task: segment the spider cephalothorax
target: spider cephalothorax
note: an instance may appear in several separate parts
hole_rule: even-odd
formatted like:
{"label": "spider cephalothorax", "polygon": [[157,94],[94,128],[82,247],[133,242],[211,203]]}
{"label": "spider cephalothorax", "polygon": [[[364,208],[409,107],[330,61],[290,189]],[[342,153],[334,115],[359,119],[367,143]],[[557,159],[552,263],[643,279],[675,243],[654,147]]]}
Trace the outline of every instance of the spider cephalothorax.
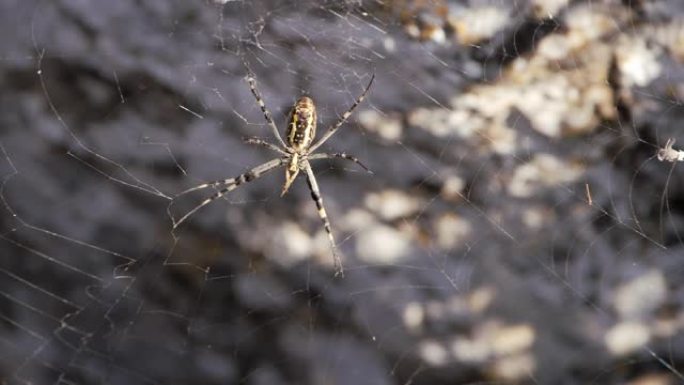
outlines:
{"label": "spider cephalothorax", "polygon": [[260,165],[237,177],[215,181],[199,185],[179,193],[176,197],[198,190],[213,187],[225,186],[222,189],[203,201],[173,223],[174,229],[200,208],[221,197],[244,183],[254,180],[266,173],[279,167],[285,166],[285,181],[281,195],[286,193],[300,171],[305,171],[312,198],[315,202],[321,219],[330,242],[337,274],[342,274],[343,270],[341,262],[336,250],[336,245],[317,182],[309,161],[320,159],[340,158],[353,161],[368,171],[366,167],[355,157],[344,153],[314,153],[316,149],[329,139],[347,119],[353,111],[364,99],[374,80],[374,74],[365,89],[355,102],[323,136],[315,142],[317,121],[316,108],[312,98],[305,96],[300,97],[294,105],[290,115],[286,132],[287,142],[283,140],[275,124],[258,91],[254,77],[250,72],[247,78],[251,90],[275,136],[280,146],[255,138],[246,139],[246,143],[260,145],[278,153],[283,156]]}

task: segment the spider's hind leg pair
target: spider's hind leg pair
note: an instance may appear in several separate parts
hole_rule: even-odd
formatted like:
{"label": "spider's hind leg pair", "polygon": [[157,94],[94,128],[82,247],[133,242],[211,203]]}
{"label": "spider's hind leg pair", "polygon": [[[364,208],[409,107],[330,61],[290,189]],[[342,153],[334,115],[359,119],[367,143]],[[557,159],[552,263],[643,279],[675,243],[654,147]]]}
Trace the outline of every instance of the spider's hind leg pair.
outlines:
{"label": "spider's hind leg pair", "polygon": [[246,143],[265,147],[281,155],[281,157],[262,164],[234,178],[218,180],[196,186],[179,193],[176,197],[195,191],[207,188],[220,188],[217,192],[200,203],[177,220],[172,217],[174,229],[179,226],[189,217],[201,208],[243,184],[254,180],[275,169],[282,167],[286,167],[286,178],[282,193],[284,195],[296,178],[300,170],[305,172],[312,198],[315,202],[329,240],[333,255],[336,274],[343,274],[343,267],[336,250],[336,245],[317,182],[309,161],[321,159],[339,158],[352,161],[370,172],[356,157],[343,153],[313,153],[334,134],[349,117],[357,106],[363,101],[374,80],[374,74],[362,93],[336,123],[329,127],[325,134],[315,142],[317,119],[315,104],[311,98],[304,96],[298,99],[293,108],[288,121],[285,140],[281,136],[257,88],[253,74],[249,72],[247,78],[251,91],[262,111],[266,120],[270,126],[279,145],[273,144],[260,139],[252,138],[247,139]]}

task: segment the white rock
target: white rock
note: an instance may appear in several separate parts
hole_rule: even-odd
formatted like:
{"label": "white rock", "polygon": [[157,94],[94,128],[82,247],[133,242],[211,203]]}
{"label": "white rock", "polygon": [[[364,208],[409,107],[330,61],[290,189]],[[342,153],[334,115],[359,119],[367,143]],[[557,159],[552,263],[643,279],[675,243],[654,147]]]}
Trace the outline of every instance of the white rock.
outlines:
{"label": "white rock", "polygon": [[435,341],[424,341],[420,343],[419,348],[420,355],[427,364],[434,366],[441,366],[446,364],[449,358],[448,351],[442,345]]}
{"label": "white rock", "polygon": [[608,349],[615,355],[623,355],[631,352],[645,345],[650,340],[650,331],[645,325],[635,322],[624,322],[616,325],[605,334],[605,343]]}
{"label": "white rock", "polygon": [[617,289],[614,300],[615,308],[622,318],[630,320],[639,319],[643,319],[663,304],[666,298],[667,292],[666,281],[662,272],[657,270],[653,270],[632,280]]}
{"label": "white rock", "polygon": [[518,383],[530,378],[531,374],[536,370],[536,361],[533,355],[529,353],[503,357],[496,360],[492,368],[495,377],[505,381]]}
{"label": "white rock", "polygon": [[508,355],[522,352],[530,349],[535,339],[535,330],[529,325],[523,324],[521,325],[508,326],[499,328],[494,334],[492,340],[492,350],[498,355]]}
{"label": "white rock", "polygon": [[421,200],[402,191],[396,190],[386,190],[369,194],[365,200],[365,204],[370,210],[375,212],[384,220],[389,221],[409,216],[419,210],[422,204]]}
{"label": "white rock", "polygon": [[435,228],[437,242],[440,248],[445,250],[452,249],[456,247],[462,246],[466,239],[468,239],[472,231],[472,227],[468,221],[460,217],[450,213],[447,213],[438,218],[434,226]]}
{"label": "white rock", "polygon": [[385,140],[394,142],[401,139],[403,129],[401,120],[398,116],[390,115],[382,115],[376,111],[368,109],[370,110],[365,110],[359,113],[358,118],[359,121],[367,130],[376,134]]}
{"label": "white rock", "polygon": [[284,222],[272,235],[272,241],[268,242],[269,248],[266,255],[275,263],[288,267],[300,262],[304,260],[310,256],[313,250],[313,239],[308,233],[304,231],[300,225],[294,222]]}
{"label": "white rock", "polygon": [[636,86],[643,87],[649,84],[661,74],[662,67],[658,61],[658,57],[660,53],[657,49],[648,47],[644,39],[629,39],[617,49],[616,55],[619,68],[622,75],[621,82],[624,87]]}
{"label": "white rock", "polygon": [[529,197],[539,192],[542,188],[553,187],[557,185],[574,182],[581,176],[584,170],[578,165],[569,164],[549,154],[537,154],[532,160],[527,163],[523,164],[516,169],[508,187],[509,194],[515,197]]}
{"label": "white rock", "polygon": [[499,31],[506,27],[511,19],[509,13],[502,7],[485,6],[481,7],[475,7],[467,8],[457,14],[448,16],[448,23],[455,29],[458,41],[463,45],[476,44],[490,38]]}
{"label": "white rock", "polygon": [[404,324],[407,328],[411,330],[415,330],[419,329],[422,325],[425,317],[425,313],[423,307],[420,303],[416,302],[410,302],[405,306],[403,313],[403,318]]}
{"label": "white rock", "polygon": [[536,18],[553,18],[560,10],[568,5],[569,0],[532,0],[532,4]]}
{"label": "white rock", "polygon": [[395,263],[408,252],[410,245],[409,240],[400,232],[391,227],[379,224],[371,227],[358,234],[356,241],[356,249],[358,257],[366,263],[375,264],[390,264]]}
{"label": "white rock", "polygon": [[444,177],[444,182],[442,187],[441,192],[445,199],[454,200],[458,200],[462,197],[462,193],[464,189],[466,184],[462,177],[454,175]]}

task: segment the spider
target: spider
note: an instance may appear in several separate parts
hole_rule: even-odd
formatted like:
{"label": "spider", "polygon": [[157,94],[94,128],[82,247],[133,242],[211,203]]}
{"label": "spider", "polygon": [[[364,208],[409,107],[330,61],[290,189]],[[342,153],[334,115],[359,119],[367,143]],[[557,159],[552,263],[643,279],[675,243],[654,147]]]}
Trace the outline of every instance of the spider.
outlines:
{"label": "spider", "polygon": [[291,110],[286,131],[286,142],[280,135],[278,129],[257,88],[256,81],[254,76],[249,69],[246,78],[252,93],[261,109],[265,118],[280,146],[257,138],[245,138],[245,143],[264,147],[281,155],[280,157],[259,165],[236,177],[209,182],[185,190],[176,195],[174,199],[191,192],[207,188],[224,187],[194,207],[177,221],[171,215],[174,230],[181,225],[186,219],[203,207],[243,184],[256,180],[268,172],[281,167],[285,167],[285,182],[282,189],[281,196],[286,193],[298,175],[300,171],[304,171],[307,178],[307,183],[328,237],[333,256],[335,271],[335,275],[344,275],[341,260],[337,253],[335,241],[317,182],[309,160],[340,158],[354,162],[371,174],[371,171],[354,156],[343,153],[314,153],[317,149],[329,139],[339,129],[365,97],[372,85],[375,75],[373,74],[367,86],[351,107],[341,115],[340,119],[334,124],[330,126],[325,134],[315,142],[317,121],[316,108],[313,100],[307,96],[303,96],[298,99]]}

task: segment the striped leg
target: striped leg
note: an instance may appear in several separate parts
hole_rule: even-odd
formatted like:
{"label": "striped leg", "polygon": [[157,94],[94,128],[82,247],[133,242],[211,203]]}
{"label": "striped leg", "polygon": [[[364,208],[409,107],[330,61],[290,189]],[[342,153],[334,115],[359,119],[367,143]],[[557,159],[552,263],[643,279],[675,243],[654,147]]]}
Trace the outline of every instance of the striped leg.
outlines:
{"label": "striped leg", "polygon": [[261,146],[267,148],[271,150],[279,153],[286,156],[289,154],[280,148],[275,145],[258,138],[254,137],[250,137],[252,138],[246,138],[245,137],[244,142],[248,144]]}
{"label": "striped leg", "polygon": [[338,122],[329,128],[325,135],[310,147],[310,152],[314,151],[331,137],[336,131],[347,119],[352,113],[357,106],[363,101],[371,86],[375,78],[375,74],[373,74],[369,83],[366,87],[362,94],[358,97],[353,105],[344,113],[342,115]]}
{"label": "striped leg", "polygon": [[319,154],[315,154],[308,157],[309,160],[326,159],[336,158],[340,158],[352,161],[357,164],[369,173],[372,174],[374,173],[369,169],[355,157],[344,153],[321,153]]}
{"label": "striped leg", "polygon": [[335,275],[344,276],[341,260],[337,253],[336,246],[329,220],[326,213],[318,185],[312,169],[308,161],[304,161],[304,165],[307,176],[307,180],[311,193],[312,198],[315,202],[317,207],[319,216],[323,222],[325,230],[328,236],[333,256],[335,271]]}
{"label": "striped leg", "polygon": [[266,107],[264,102],[257,88],[256,83],[255,77],[251,70],[246,62],[244,64],[247,70],[248,74],[246,79],[249,84],[251,91],[260,107],[263,113],[265,118],[272,129],[274,135],[277,139],[280,144],[285,148],[287,148],[286,144],[281,137],[277,127],[274,122],[270,113]]}
{"label": "striped leg", "polygon": [[243,174],[235,178],[220,180],[200,185],[184,191],[174,197],[174,199],[189,192],[211,187],[217,187],[221,185],[228,185],[214,194],[200,203],[184,215],[177,221],[173,217],[170,211],[171,202],[167,211],[172,220],[174,229],[181,225],[187,218],[203,207],[243,184],[257,179],[266,173],[283,165],[284,159],[275,159],[258,166]]}
{"label": "striped leg", "polygon": [[[218,187],[218,186],[234,184],[242,177],[245,177],[245,181],[249,182],[253,179],[258,178],[262,174],[270,169],[284,164],[284,159],[274,159],[268,162],[253,168],[253,169],[246,173],[234,178],[232,178],[217,180],[206,183],[190,188],[179,193],[174,196],[174,199],[191,192],[211,187]],[[247,174],[251,173],[255,176],[251,179],[247,180]]]}

